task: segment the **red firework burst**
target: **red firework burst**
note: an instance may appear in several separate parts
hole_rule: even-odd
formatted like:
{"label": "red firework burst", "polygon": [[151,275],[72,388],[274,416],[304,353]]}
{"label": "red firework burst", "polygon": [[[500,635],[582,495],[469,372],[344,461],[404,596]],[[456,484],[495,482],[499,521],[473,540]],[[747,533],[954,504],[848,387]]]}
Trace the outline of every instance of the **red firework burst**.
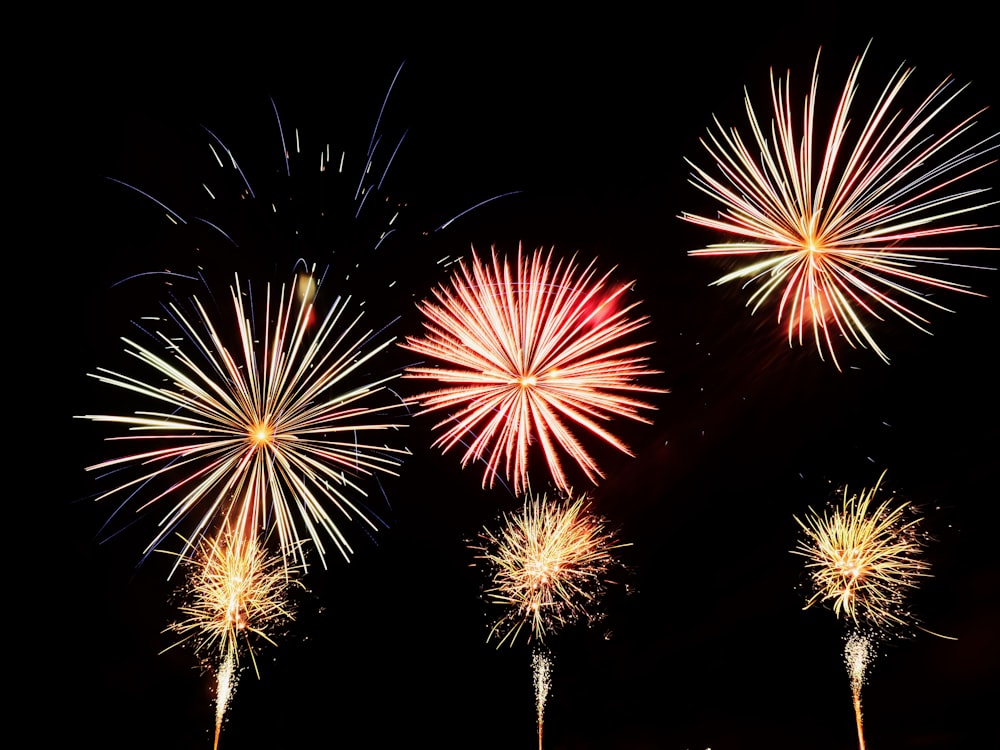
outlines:
{"label": "red firework burst", "polygon": [[480,458],[486,462],[483,484],[492,486],[498,474],[512,481],[516,495],[528,486],[529,447],[539,446],[555,485],[565,490],[569,485],[560,458],[562,453],[573,459],[592,483],[604,474],[584,447],[578,433],[590,433],[631,456],[629,447],[605,427],[610,418],[621,417],[648,423],[640,410],[654,408],[637,397],[666,391],[638,384],[637,379],[657,372],[646,367],[647,358],[636,353],[651,342],[628,343],[627,337],[648,323],[646,317],[629,317],[638,303],[621,302],[631,284],[612,284],[609,272],[599,277],[594,261],[581,270],[573,261],[558,260],[539,249],[527,256],[519,246],[514,268],[494,250],[489,262],[474,253],[470,264],[460,263],[450,282],[435,289],[432,298],[419,304],[426,328],[423,337],[408,337],[402,346],[443,364],[408,367],[404,377],[434,380],[444,387],[415,396],[423,412],[448,412],[435,428],[442,431],[434,444],[445,452],[464,442],[463,466]]}

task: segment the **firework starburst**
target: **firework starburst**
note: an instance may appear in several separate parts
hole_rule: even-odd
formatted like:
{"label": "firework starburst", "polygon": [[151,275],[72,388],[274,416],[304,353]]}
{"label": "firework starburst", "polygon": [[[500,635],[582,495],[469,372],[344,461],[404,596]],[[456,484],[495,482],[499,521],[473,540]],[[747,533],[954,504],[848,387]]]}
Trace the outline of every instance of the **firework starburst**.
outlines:
{"label": "firework starburst", "polygon": [[805,533],[794,553],[805,557],[814,592],[806,603],[807,608],[817,603],[830,604],[836,616],[844,618],[853,626],[866,626],[883,633],[911,625],[913,618],[907,607],[907,596],[929,572],[930,565],[923,557],[925,540],[919,529],[920,518],[908,502],[896,502],[891,498],[876,503],[876,497],[884,477],[884,472],[874,486],[857,494],[850,494],[845,486],[840,506],[821,513],[811,510],[804,520],[795,519]]}
{"label": "firework starburst", "polygon": [[864,54],[855,61],[835,111],[824,147],[817,122],[818,55],[809,94],[804,101],[800,130],[796,128],[789,72],[783,83],[771,76],[772,123],[769,130],[760,121],[748,94],[745,100],[752,140],[719,124],[702,142],[716,170],[714,174],[693,164],[692,184],[723,206],[716,218],[683,212],[684,220],[737,238],[693,251],[690,255],[730,257],[749,261],[714,282],[720,284],[736,281],[755,288],[747,303],[755,311],[776,299],[778,321],[785,322],[790,345],[812,336],[822,358],[826,352],[839,369],[836,350],[841,341],[852,347],[870,348],[888,362],[869,326],[891,314],[925,332],[929,321],[916,309],[916,303],[944,310],[932,293],[938,290],[973,293],[966,285],[937,277],[933,271],[946,265],[951,251],[996,249],[955,242],[952,237],[985,227],[967,222],[964,216],[994,204],[981,200],[985,189],[964,186],[973,175],[992,162],[983,157],[998,146],[996,134],[971,145],[961,145],[982,111],[952,124],[942,125],[949,104],[960,94],[948,77],[908,115],[900,109],[901,92],[913,69],[899,67],[859,126],[850,119]]}
{"label": "firework starburst", "polygon": [[593,262],[581,271],[573,262],[555,261],[552,251],[525,254],[519,249],[514,269],[493,250],[491,262],[474,255],[470,264],[461,263],[450,284],[437,288],[432,299],[418,305],[426,320],[424,337],[407,337],[404,348],[441,362],[442,366],[414,366],[407,369],[405,377],[435,380],[444,387],[416,396],[422,413],[446,411],[448,416],[435,426],[442,431],[434,444],[446,452],[460,443],[466,444],[462,465],[482,458],[486,464],[483,483],[492,485],[498,474],[513,481],[515,495],[528,486],[528,461],[531,445],[539,446],[555,484],[564,490],[569,487],[559,454],[569,455],[593,483],[603,474],[578,437],[579,432],[593,434],[627,454],[631,450],[605,426],[610,417],[622,417],[648,423],[640,411],[653,408],[638,398],[664,391],[638,384],[637,379],[657,372],[646,368],[646,358],[636,353],[649,342],[629,343],[627,337],[645,325],[648,319],[628,317],[638,303],[622,304],[630,285],[610,283],[609,273],[599,277]]}
{"label": "firework starburst", "polygon": [[283,556],[296,555],[305,566],[303,543],[309,539],[325,563],[323,537],[329,537],[346,558],[351,548],[340,526],[341,519],[360,519],[375,527],[358,502],[366,495],[357,479],[377,473],[394,473],[406,450],[366,441],[375,435],[395,432],[401,426],[389,417],[404,405],[385,385],[396,376],[369,379],[365,369],[392,341],[373,342],[373,332],[360,329],[360,314],[350,319],[349,298],[336,300],[322,319],[314,318],[313,286],[294,284],[273,303],[270,288],[263,301],[264,322],[253,319],[253,295],[240,289],[239,278],[231,289],[237,334],[229,338],[196,298],[192,314],[177,304],[167,306],[167,319],[181,334],[156,331],[154,338],[159,350],[124,338],[127,353],[142,363],[147,379],[100,368],[95,379],[142,398],[150,407],[123,415],[85,415],[85,419],[125,426],[130,432],[112,439],[136,445],[136,451],[89,467],[96,471],[132,469],[135,475],[100,496],[144,496],[143,508],[165,502],[170,504],[147,551],[160,545],[188,516],[194,516],[191,545],[224,518],[243,535],[275,527]]}
{"label": "firework starburst", "polygon": [[485,594],[489,602],[505,609],[490,631],[490,639],[498,638],[498,646],[513,642],[527,625],[530,637],[542,642],[547,634],[578,620],[591,621],[598,617],[597,607],[609,581],[608,575],[617,564],[614,551],[623,546],[606,526],[604,519],[591,513],[588,495],[574,497],[571,492],[551,500],[544,494],[526,496],[521,511],[504,515],[502,528],[497,532],[484,528],[475,551],[491,572],[491,583]]}

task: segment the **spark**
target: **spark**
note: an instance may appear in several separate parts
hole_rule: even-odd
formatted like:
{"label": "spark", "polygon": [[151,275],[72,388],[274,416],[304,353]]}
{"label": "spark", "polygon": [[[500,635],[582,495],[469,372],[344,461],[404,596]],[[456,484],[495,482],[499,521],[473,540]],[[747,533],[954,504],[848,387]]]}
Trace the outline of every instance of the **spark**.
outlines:
{"label": "spark", "polygon": [[489,639],[498,638],[498,648],[505,643],[512,645],[525,627],[529,629],[529,638],[541,643],[547,634],[579,620],[593,622],[598,616],[597,607],[610,582],[608,575],[616,565],[615,550],[624,546],[606,526],[605,520],[591,512],[589,497],[585,494],[575,497],[569,492],[550,501],[546,495],[526,495],[521,512],[503,515],[502,527],[498,533],[485,528],[480,534],[478,545],[473,548],[491,573],[491,583],[485,593],[488,601],[505,609],[490,630]]}
{"label": "spark", "polygon": [[682,220],[736,237],[735,241],[710,245],[690,252],[692,256],[729,257],[750,261],[714,281],[715,286],[738,280],[755,289],[746,303],[755,312],[777,296],[777,321],[787,321],[788,345],[802,344],[810,329],[821,359],[827,353],[839,371],[836,346],[841,340],[853,348],[869,348],[888,364],[889,358],[876,341],[870,325],[892,315],[927,333],[929,320],[914,309],[916,303],[951,312],[933,298],[936,290],[982,296],[963,284],[937,277],[924,267],[975,268],[946,261],[949,252],[998,248],[949,243],[951,236],[994,227],[968,223],[964,216],[997,204],[980,198],[987,190],[964,186],[968,179],[996,161],[983,158],[998,146],[996,133],[970,146],[958,146],[983,110],[944,128],[938,135],[930,131],[965,87],[953,92],[953,79],[945,78],[909,116],[897,108],[897,101],[913,69],[900,66],[888,82],[853,142],[849,139],[851,107],[855,100],[864,53],[855,60],[835,112],[823,152],[816,120],[819,58],[817,54],[809,95],[804,100],[801,131],[795,130],[789,72],[782,84],[771,72],[771,101],[774,115],[768,135],[746,93],[745,105],[752,134],[750,143],[735,129],[725,130],[716,118],[717,131],[700,140],[719,173],[717,177],[692,163],[691,183],[723,206],[716,219],[682,212]]}
{"label": "spark", "polygon": [[885,471],[874,486],[857,494],[849,494],[845,486],[840,507],[819,513],[811,509],[805,520],[795,519],[805,534],[793,553],[806,557],[814,594],[807,600],[806,609],[817,603],[830,603],[836,616],[846,618],[853,625],[868,625],[877,632],[887,633],[910,625],[913,618],[906,605],[907,595],[925,577],[929,576],[929,564],[922,557],[926,542],[917,528],[921,520],[908,502],[896,503],[890,498],[878,504],[874,502],[884,477]]}
{"label": "spark", "polygon": [[223,517],[245,532],[276,528],[282,555],[305,564],[304,541],[312,541],[325,567],[325,535],[347,560],[352,550],[341,527],[341,519],[358,520],[376,529],[360,503],[367,495],[360,482],[376,474],[394,474],[407,450],[367,441],[369,436],[396,432],[402,425],[388,418],[405,405],[386,386],[397,374],[371,380],[365,371],[395,339],[376,341],[372,331],[360,329],[361,314],[349,319],[350,298],[338,298],[317,325],[312,285],[295,283],[272,299],[270,285],[264,298],[262,322],[253,316],[253,295],[241,290],[238,276],[230,289],[238,334],[228,337],[196,297],[191,314],[176,303],[167,305],[167,319],[179,328],[180,336],[157,331],[154,337],[162,352],[123,337],[127,354],[141,362],[149,379],[101,368],[91,376],[152,406],[129,414],[85,415],[80,418],[127,427],[127,433],[109,439],[136,446],[136,451],[90,466],[91,471],[130,469],[136,474],[98,497],[125,496],[124,505],[137,496],[147,495],[140,510],[166,502],[170,505],[159,522],[160,530],[145,551],[156,549],[188,516],[194,516],[188,544],[194,544]]}
{"label": "spark", "polygon": [[407,368],[403,377],[437,381],[443,387],[416,395],[422,414],[447,410],[448,415],[434,427],[442,432],[433,444],[445,453],[470,437],[461,464],[485,459],[483,486],[493,485],[498,473],[513,481],[515,495],[528,486],[529,446],[539,445],[554,483],[563,490],[569,486],[559,454],[566,453],[595,485],[603,473],[575,433],[584,430],[631,456],[630,448],[603,425],[614,416],[649,423],[640,410],[654,408],[635,396],[667,392],[638,384],[635,380],[656,373],[637,352],[651,342],[627,343],[626,338],[649,322],[645,317],[629,318],[637,303],[625,304],[621,301],[631,284],[610,284],[610,272],[598,277],[594,261],[581,271],[573,261],[554,260],[554,251],[524,254],[519,246],[515,269],[493,249],[491,261],[483,261],[474,251],[471,264],[460,261],[450,283],[440,285],[429,299],[417,304],[424,317],[424,337],[407,337],[402,347],[440,362],[443,366],[418,365]]}

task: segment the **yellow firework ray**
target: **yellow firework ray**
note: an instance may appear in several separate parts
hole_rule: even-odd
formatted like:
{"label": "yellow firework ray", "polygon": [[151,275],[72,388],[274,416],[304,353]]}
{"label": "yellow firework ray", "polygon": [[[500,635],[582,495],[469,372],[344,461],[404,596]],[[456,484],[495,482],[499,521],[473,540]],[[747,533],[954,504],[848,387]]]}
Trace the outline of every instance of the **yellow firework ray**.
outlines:
{"label": "yellow firework ray", "polygon": [[854,348],[869,348],[888,363],[869,326],[891,314],[926,332],[929,321],[914,309],[913,302],[946,311],[932,296],[938,290],[974,294],[968,286],[933,276],[931,270],[948,265],[946,253],[961,250],[996,250],[992,247],[954,244],[950,237],[986,227],[966,222],[965,215],[996,204],[982,201],[983,188],[963,187],[970,177],[992,163],[983,156],[997,148],[997,133],[970,146],[960,145],[983,110],[934,132],[958,93],[948,77],[907,116],[896,103],[913,69],[898,68],[853,138],[850,111],[858,91],[863,54],[853,64],[823,147],[816,122],[819,55],[803,108],[801,130],[796,130],[789,73],[782,84],[771,75],[772,126],[763,127],[748,96],[745,101],[753,141],[719,125],[702,143],[714,164],[716,175],[693,164],[692,184],[723,206],[717,218],[683,212],[681,219],[738,238],[692,251],[690,255],[744,258],[751,261],[716,280],[715,285],[738,281],[755,288],[748,301],[754,312],[777,297],[777,321],[787,321],[788,342],[801,344],[810,330],[821,358],[827,352],[839,370],[836,349],[841,341]]}
{"label": "yellow firework ray", "polygon": [[144,509],[164,501],[171,503],[148,550],[158,547],[189,516],[194,518],[188,538],[192,544],[224,518],[241,530],[276,528],[283,556],[294,554],[305,565],[303,542],[310,539],[325,566],[324,538],[329,537],[345,557],[352,551],[337,519],[360,519],[374,527],[359,503],[367,493],[358,481],[377,473],[394,473],[407,451],[371,441],[375,434],[394,433],[401,425],[389,417],[406,406],[386,385],[396,376],[370,379],[366,371],[394,339],[374,343],[373,333],[359,328],[360,314],[350,320],[349,298],[338,298],[319,323],[314,306],[315,286],[297,281],[273,303],[270,286],[263,300],[264,321],[253,318],[254,301],[249,291],[242,291],[238,277],[231,289],[237,335],[228,337],[196,298],[191,313],[174,302],[167,307],[167,318],[180,333],[157,331],[154,337],[162,352],[125,338],[126,352],[143,364],[149,380],[102,369],[92,377],[146,401],[153,408],[123,415],[85,415],[84,419],[126,426],[129,433],[112,439],[138,445],[138,451],[88,467],[92,470],[132,469],[135,475],[100,496],[145,496]]}
{"label": "yellow firework ray", "polygon": [[554,484],[564,491],[570,487],[559,456],[568,454],[594,484],[603,474],[578,437],[590,433],[631,456],[630,448],[604,426],[612,418],[621,417],[647,423],[640,410],[654,408],[636,397],[666,392],[638,384],[638,378],[657,373],[645,366],[646,359],[636,353],[650,342],[627,342],[627,337],[647,324],[647,319],[628,317],[638,303],[622,303],[630,284],[610,285],[610,272],[599,278],[594,263],[581,270],[573,262],[553,261],[553,251],[524,254],[519,246],[515,269],[494,250],[491,263],[474,254],[470,265],[461,263],[450,284],[434,290],[434,299],[418,305],[425,318],[425,336],[405,339],[404,348],[444,363],[440,366],[415,366],[407,368],[405,377],[435,380],[444,387],[417,395],[422,414],[447,410],[450,415],[435,426],[443,431],[434,444],[446,451],[467,440],[462,466],[482,458],[486,464],[483,483],[492,485],[498,474],[512,480],[517,496],[528,486],[529,447],[539,445]]}
{"label": "yellow firework ray", "polygon": [[615,534],[607,529],[604,519],[591,513],[587,494],[574,498],[571,492],[551,501],[544,495],[526,496],[522,511],[504,515],[502,527],[498,533],[485,528],[480,534],[479,544],[473,548],[491,572],[491,583],[486,592],[487,600],[506,609],[490,630],[489,639],[498,638],[498,647],[506,643],[513,644],[524,627],[529,627],[530,637],[542,642],[547,634],[578,620],[592,621],[598,616],[597,607],[610,581],[607,576],[616,565],[615,550],[626,545],[619,543]]}
{"label": "yellow firework ray", "polygon": [[918,529],[920,518],[907,502],[894,503],[891,498],[876,504],[875,499],[885,475],[884,471],[873,487],[858,494],[849,494],[846,487],[839,507],[819,513],[811,509],[805,520],[795,519],[805,534],[793,553],[806,557],[814,592],[807,602],[806,608],[818,603],[830,603],[835,614],[846,619],[853,625],[866,625],[882,633],[911,625],[914,619],[907,606],[907,596],[929,572],[930,566],[922,557],[926,542]]}

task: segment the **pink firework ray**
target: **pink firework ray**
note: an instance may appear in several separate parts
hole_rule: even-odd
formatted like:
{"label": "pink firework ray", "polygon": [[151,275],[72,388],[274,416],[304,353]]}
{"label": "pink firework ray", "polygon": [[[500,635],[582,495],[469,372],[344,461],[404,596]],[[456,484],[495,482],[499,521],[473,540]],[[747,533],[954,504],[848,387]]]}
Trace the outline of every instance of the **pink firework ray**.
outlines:
{"label": "pink firework ray", "polygon": [[553,251],[537,250],[527,256],[519,246],[515,270],[493,248],[491,262],[485,262],[474,252],[470,266],[462,261],[450,282],[433,290],[433,298],[417,305],[424,316],[424,337],[407,337],[402,347],[444,364],[408,367],[403,377],[435,380],[444,387],[415,396],[423,413],[447,411],[448,415],[434,427],[441,432],[433,445],[447,452],[460,443],[467,445],[461,465],[480,459],[486,463],[482,486],[493,485],[499,473],[513,482],[515,495],[528,487],[529,450],[539,445],[554,484],[563,490],[570,487],[559,455],[570,456],[594,484],[603,474],[577,434],[591,434],[631,456],[629,447],[605,427],[616,416],[647,423],[640,410],[655,408],[637,397],[667,391],[637,384],[637,378],[660,373],[646,367],[647,358],[636,353],[651,342],[627,343],[626,338],[647,324],[647,317],[629,318],[638,303],[624,304],[623,299],[631,284],[611,284],[609,272],[599,277],[593,261],[582,270],[572,261],[555,260]]}

